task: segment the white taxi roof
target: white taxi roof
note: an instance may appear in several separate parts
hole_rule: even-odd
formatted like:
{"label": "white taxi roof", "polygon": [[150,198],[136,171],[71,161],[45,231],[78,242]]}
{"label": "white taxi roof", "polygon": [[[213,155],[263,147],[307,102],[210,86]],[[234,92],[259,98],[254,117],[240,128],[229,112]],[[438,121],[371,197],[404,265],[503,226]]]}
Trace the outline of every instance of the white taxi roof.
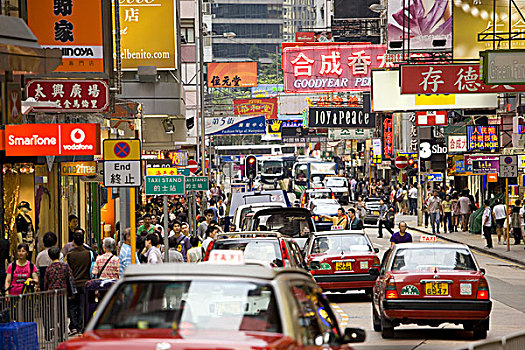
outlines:
{"label": "white taxi roof", "polygon": [[454,249],[463,248],[461,249],[467,248],[468,250],[468,246],[464,244],[456,243],[431,242],[427,242],[429,243],[403,243],[394,245],[395,250],[396,249],[404,249],[437,248],[450,248]]}
{"label": "white taxi roof", "polygon": [[203,264],[171,263],[166,263],[162,264],[152,264],[130,265],[125,269],[124,278],[129,278],[144,277],[145,279],[159,277],[180,277],[187,278],[192,276],[199,277],[220,277],[249,278],[271,280],[282,274],[296,274],[311,279],[308,273],[299,269],[292,268],[276,269],[272,269],[254,264],[241,265]]}
{"label": "white taxi roof", "polygon": [[353,234],[360,235],[365,235],[365,234],[364,230],[335,230],[331,231],[325,231],[315,232],[314,235],[316,237],[322,236],[337,235]]}

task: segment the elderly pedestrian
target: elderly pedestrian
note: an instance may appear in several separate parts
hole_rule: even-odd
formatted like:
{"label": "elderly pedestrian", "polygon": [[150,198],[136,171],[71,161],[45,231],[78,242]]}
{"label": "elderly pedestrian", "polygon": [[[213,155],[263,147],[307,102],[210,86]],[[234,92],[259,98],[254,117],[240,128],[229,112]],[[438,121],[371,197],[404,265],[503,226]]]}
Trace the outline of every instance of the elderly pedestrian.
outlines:
{"label": "elderly pedestrian", "polygon": [[108,237],[103,240],[103,246],[104,254],[98,256],[93,267],[92,271],[92,275],[97,278],[104,279],[119,279],[119,258],[112,253],[116,250],[116,244],[113,238]]}

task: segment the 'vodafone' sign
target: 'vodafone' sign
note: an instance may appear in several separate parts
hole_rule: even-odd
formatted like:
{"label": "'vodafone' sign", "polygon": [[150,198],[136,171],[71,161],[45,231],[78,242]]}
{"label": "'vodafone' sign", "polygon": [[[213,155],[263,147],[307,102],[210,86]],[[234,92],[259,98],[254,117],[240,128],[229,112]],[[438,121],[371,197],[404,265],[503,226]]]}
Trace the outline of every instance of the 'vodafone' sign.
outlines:
{"label": "'vodafone' sign", "polygon": [[6,156],[54,156],[87,155],[95,155],[100,154],[100,124],[95,124],[88,123],[84,124],[36,124],[6,125],[5,130],[5,142]]}

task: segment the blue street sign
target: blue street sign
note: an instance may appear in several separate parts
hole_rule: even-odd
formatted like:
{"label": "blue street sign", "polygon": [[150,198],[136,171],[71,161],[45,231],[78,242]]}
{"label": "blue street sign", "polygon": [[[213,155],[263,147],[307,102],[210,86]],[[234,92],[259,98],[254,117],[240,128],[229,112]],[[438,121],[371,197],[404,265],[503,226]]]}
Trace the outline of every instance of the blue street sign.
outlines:
{"label": "blue street sign", "polygon": [[443,180],[443,174],[441,173],[428,173],[427,176],[428,181],[431,182],[442,182]]}

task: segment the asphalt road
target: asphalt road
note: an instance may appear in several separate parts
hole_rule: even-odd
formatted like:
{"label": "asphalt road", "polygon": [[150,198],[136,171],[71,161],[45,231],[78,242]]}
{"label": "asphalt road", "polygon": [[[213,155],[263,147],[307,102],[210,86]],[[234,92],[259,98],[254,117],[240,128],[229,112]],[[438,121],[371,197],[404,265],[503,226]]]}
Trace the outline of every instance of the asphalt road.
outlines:
{"label": "asphalt road", "polygon": [[[436,328],[413,325],[404,325],[397,327],[395,339],[382,339],[380,332],[375,332],[372,327],[371,308],[371,301],[359,292],[342,294],[328,294],[342,327],[358,327],[366,330],[367,336],[365,343],[353,346],[357,350],[397,350],[414,349],[429,350],[456,349],[466,347],[473,341],[471,332],[464,331],[461,326],[450,324],[444,324]],[[499,337],[520,331],[525,331],[525,267],[508,261],[496,258],[481,253],[473,252],[480,266],[485,268],[493,304],[490,323],[490,329],[487,338]],[[390,236],[387,231],[382,239],[377,238],[377,228],[365,228],[375,247],[380,249],[379,257],[381,257],[390,244],[389,240]],[[421,234],[412,232],[414,239],[418,241]]]}

